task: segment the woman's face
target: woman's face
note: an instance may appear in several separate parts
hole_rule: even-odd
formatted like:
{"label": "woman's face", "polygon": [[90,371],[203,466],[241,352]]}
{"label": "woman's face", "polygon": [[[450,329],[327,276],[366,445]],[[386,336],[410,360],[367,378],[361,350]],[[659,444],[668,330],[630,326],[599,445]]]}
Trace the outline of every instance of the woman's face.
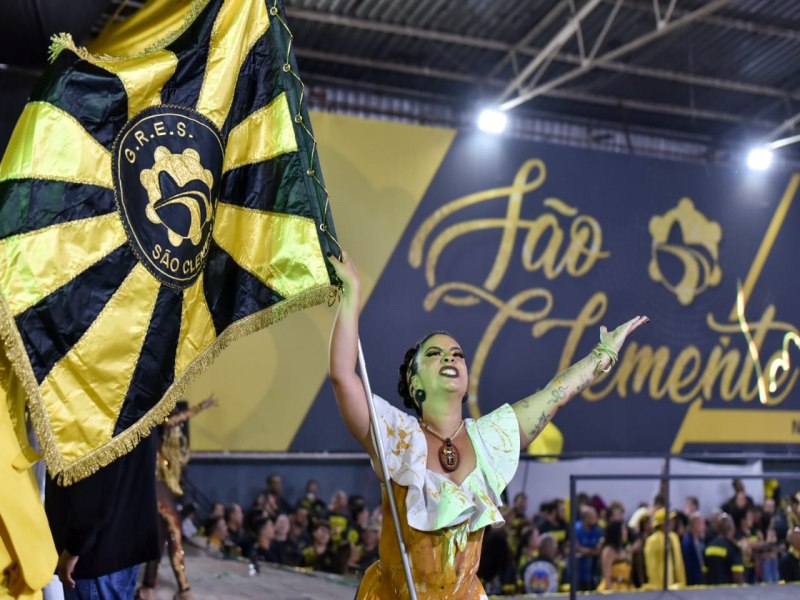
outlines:
{"label": "woman's face", "polygon": [[357,514],[355,520],[357,525],[362,528],[362,530],[366,528],[369,518],[369,512],[367,508],[363,507]]}
{"label": "woman's face", "polygon": [[275,526],[271,520],[267,520],[264,524],[259,531],[259,541],[270,541],[274,538],[275,530]]}
{"label": "woman's face", "polygon": [[468,372],[463,351],[456,340],[445,334],[435,334],[425,341],[416,356],[417,370],[412,386],[415,390],[421,387],[426,393],[427,398],[443,392],[448,395],[455,393],[460,397],[465,394],[468,386]]}
{"label": "woman's face", "polygon": [[275,524],[275,531],[277,535],[284,536],[289,533],[290,525],[289,516],[282,514],[277,517]]}
{"label": "woman's face", "polygon": [[312,535],[316,543],[323,544],[327,544],[330,540],[331,534],[328,528],[323,526],[319,526],[314,531]]}
{"label": "woman's face", "polygon": [[531,533],[528,539],[527,547],[529,550],[533,550],[538,549],[540,541],[540,535],[537,529],[534,528]]}

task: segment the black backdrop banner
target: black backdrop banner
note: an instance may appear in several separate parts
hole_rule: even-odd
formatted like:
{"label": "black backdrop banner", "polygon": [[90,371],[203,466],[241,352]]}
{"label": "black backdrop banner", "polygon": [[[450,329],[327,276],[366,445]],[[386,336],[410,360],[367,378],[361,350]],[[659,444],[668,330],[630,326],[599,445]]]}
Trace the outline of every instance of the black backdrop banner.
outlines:
{"label": "black backdrop banner", "polygon": [[[404,351],[430,330],[445,329],[453,333],[466,350],[470,371],[470,415],[484,414],[505,402],[512,403],[544,386],[559,370],[588,354],[597,342],[600,325],[615,326],[636,315],[647,314],[653,322],[637,332],[621,353],[619,365],[558,413],[545,451],[679,452],[684,450],[749,448],[791,444],[800,440],[800,399],[797,382],[800,353],[793,337],[798,322],[797,233],[800,229],[800,201],[796,201],[800,176],[789,172],[756,173],[745,169],[700,165],[460,133],[411,220],[364,309],[360,330],[374,391],[397,404],[396,373]],[[329,382],[325,382],[292,444],[291,450],[350,450],[356,448],[338,417]],[[737,281],[741,281],[744,311],[736,311]],[[767,390],[771,366],[776,389]]]}

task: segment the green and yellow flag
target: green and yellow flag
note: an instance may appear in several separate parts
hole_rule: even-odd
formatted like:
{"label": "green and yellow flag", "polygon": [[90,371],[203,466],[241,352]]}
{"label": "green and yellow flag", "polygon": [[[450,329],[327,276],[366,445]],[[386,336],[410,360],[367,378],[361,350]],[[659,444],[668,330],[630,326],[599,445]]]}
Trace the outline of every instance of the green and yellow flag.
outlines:
{"label": "green and yellow flag", "polygon": [[206,0],[183,4],[183,18],[153,39],[151,35],[163,20],[153,18],[152,2],[125,24],[132,36],[129,46],[115,37],[117,49],[129,49],[125,57],[88,52],[63,34],[54,40],[52,64],[34,90],[15,129],[0,168],[0,337],[5,355],[24,394],[50,472],[65,484],[79,480],[133,448],[139,439],[166,416],[193,378],[230,342],[275,322],[290,312],[330,298],[332,275],[324,255],[335,243],[312,135],[282,7],[274,0]]}

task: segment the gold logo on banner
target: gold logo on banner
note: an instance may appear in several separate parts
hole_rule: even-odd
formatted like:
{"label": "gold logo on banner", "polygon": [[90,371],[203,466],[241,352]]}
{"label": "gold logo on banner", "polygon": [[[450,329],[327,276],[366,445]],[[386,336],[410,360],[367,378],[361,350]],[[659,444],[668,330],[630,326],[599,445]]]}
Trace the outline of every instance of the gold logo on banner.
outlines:
{"label": "gold logo on banner", "polygon": [[[674,294],[682,305],[689,305],[695,297],[710,286],[716,286],[721,280],[722,272],[718,262],[718,248],[722,233],[720,225],[716,222],[708,220],[703,214],[696,209],[690,198],[682,198],[676,207],[661,216],[652,217],[649,224],[649,230],[653,240],[651,260],[647,269],[652,280],[663,285]],[[670,282],[661,269],[661,262],[666,257],[675,257],[682,265],[682,278],[676,283]],[[669,243],[670,234],[675,227],[680,232],[681,244]]]}
{"label": "gold logo on banner", "polygon": [[[213,217],[212,204],[206,190],[183,190],[184,186],[193,181],[203,182],[207,191],[213,189],[213,174],[201,165],[199,152],[191,148],[184,149],[182,153],[173,154],[166,147],[158,146],[154,153],[155,164],[152,169],[143,169],[140,175],[141,182],[147,193],[149,201],[145,209],[146,216],[152,223],[164,226],[167,231],[168,241],[177,248],[186,238],[196,246],[200,244],[203,236],[203,228]],[[163,220],[160,212],[174,205],[184,206],[189,216],[189,223],[185,232],[180,233]],[[159,178],[162,173],[168,174],[181,190],[169,197],[163,197]]]}
{"label": "gold logo on banner", "polygon": [[[535,218],[521,218],[522,200],[530,201],[546,180],[546,164],[534,158],[523,163],[511,185],[472,193],[444,204],[423,221],[412,238],[408,259],[413,268],[423,267],[429,291],[423,301],[424,310],[431,311],[440,303],[466,308],[484,302],[496,310],[481,336],[472,364],[468,406],[473,417],[481,416],[477,395],[484,365],[502,329],[513,322],[528,326],[535,340],[556,329],[563,332],[564,340],[557,369],[561,370],[573,363],[586,335],[594,343],[598,326],[605,321],[609,300],[604,290],[590,293],[575,316],[557,314],[553,291],[543,286],[532,287],[501,296],[498,289],[509,267],[518,236],[523,236],[519,266],[529,272],[540,272],[548,281],[561,276],[581,277],[611,255],[603,246],[603,230],[597,219],[554,197],[541,198],[542,212]],[[751,402],[759,397],[758,357],[773,336],[797,332],[793,324],[778,319],[775,305],[767,305],[760,317],[748,323],[752,351],[748,351],[734,308],[728,322],[718,322],[710,312],[705,323],[718,342],[703,351],[693,344],[677,349],[629,341],[615,370],[598,377],[582,394],[587,401],[601,401],[609,396],[625,398],[632,394],[645,394],[655,401],[666,399],[675,404],[691,405],[671,449],[678,453],[686,443],[727,441],[731,433],[718,434],[724,428],[748,423],[755,429],[736,438],[746,444],[756,435],[761,442],[783,441],[784,436],[772,430],[777,418],[771,409],[747,410],[749,418],[743,417],[740,409],[701,409],[704,403],[713,400]],[[679,300],[686,305],[707,287],[718,284],[722,274],[717,261],[721,232],[718,224],[704,217],[686,197],[673,209],[651,223],[651,232],[660,250],[669,242],[669,228],[679,225],[685,245],[702,244],[713,260],[686,251],[684,267],[698,272],[689,275]],[[476,281],[440,281],[437,266],[444,251],[456,240],[487,229],[501,234],[493,265],[487,274],[475,273]],[[747,297],[752,291],[800,182],[800,175],[793,176],[743,286]],[[769,406],[780,405],[795,387],[800,370],[790,367],[783,348],[768,356],[765,371],[775,375]],[[483,218],[469,217],[468,207],[489,202],[503,205],[506,216]],[[800,412],[786,425],[793,440],[800,441]],[[444,220],[461,219],[434,233]],[[708,426],[708,418],[714,418],[714,427]]]}

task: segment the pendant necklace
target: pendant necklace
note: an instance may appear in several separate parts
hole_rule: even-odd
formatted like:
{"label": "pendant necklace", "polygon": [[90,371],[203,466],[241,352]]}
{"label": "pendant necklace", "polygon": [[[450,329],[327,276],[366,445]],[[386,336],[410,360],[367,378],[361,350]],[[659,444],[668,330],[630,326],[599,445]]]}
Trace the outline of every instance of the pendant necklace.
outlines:
{"label": "pendant necklace", "polygon": [[431,427],[420,418],[420,424],[428,431],[443,443],[438,450],[438,459],[443,470],[449,473],[453,472],[458,468],[460,461],[460,455],[457,447],[453,444],[452,439],[456,437],[464,426],[465,421],[463,420],[455,432],[449,437],[444,437],[437,431]]}

